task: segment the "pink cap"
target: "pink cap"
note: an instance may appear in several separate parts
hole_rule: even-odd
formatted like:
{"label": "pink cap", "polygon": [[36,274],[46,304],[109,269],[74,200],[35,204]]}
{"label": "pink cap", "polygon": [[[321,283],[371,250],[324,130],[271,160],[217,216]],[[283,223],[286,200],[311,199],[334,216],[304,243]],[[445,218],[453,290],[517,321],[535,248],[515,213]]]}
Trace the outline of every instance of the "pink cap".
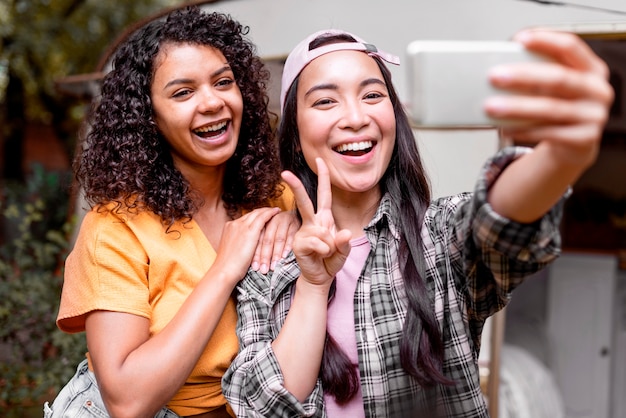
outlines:
{"label": "pink cap", "polygon": [[[290,53],[287,58],[283,69],[282,78],[280,99],[281,111],[282,113],[286,94],[294,80],[309,63],[320,56],[331,52],[343,50],[353,50],[366,52],[369,55],[376,56],[389,63],[399,65],[401,60],[396,56],[379,50],[372,44],[370,44],[355,35],[345,31],[332,29],[327,29],[316,32],[310,35],[299,43]],[[323,35],[340,35],[340,34],[352,36],[357,42],[345,42],[328,44],[309,51],[309,46],[312,41]]]}

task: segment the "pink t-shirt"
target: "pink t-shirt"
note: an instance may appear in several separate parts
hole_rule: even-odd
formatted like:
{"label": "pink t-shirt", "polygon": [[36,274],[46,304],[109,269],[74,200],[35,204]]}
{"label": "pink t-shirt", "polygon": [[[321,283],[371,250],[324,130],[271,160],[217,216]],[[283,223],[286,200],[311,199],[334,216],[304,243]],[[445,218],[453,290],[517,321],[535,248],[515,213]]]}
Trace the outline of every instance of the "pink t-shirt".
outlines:
{"label": "pink t-shirt", "polygon": [[[336,292],[328,307],[327,329],[330,334],[355,365],[358,365],[358,356],[354,320],[354,296],[356,285],[370,250],[369,242],[365,235],[351,241],[351,251],[343,267],[336,275]],[[347,404],[338,405],[333,396],[323,395],[327,410],[327,417],[332,418],[347,417],[354,418],[365,417],[365,412],[363,407],[362,394],[359,383],[359,390]]]}

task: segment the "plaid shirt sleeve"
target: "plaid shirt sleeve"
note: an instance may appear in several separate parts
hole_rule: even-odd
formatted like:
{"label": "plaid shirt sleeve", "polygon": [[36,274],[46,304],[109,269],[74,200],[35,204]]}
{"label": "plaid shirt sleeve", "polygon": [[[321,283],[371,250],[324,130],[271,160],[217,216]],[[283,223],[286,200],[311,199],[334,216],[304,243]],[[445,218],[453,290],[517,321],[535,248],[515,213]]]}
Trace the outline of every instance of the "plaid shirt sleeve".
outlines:
{"label": "plaid shirt sleeve", "polygon": [[470,214],[464,214],[460,222],[465,225],[458,230],[471,231],[462,244],[464,248],[466,273],[469,280],[467,284],[470,297],[470,311],[478,321],[482,321],[504,307],[510,299],[511,292],[527,277],[539,271],[560,255],[561,239],[559,228],[564,202],[570,191],[546,214],[536,222],[528,224],[515,222],[500,215],[494,211],[487,201],[488,190],[508,164],[527,152],[532,152],[530,148],[516,147],[507,147],[496,154],[484,167],[469,205],[465,208]]}
{"label": "plaid shirt sleeve", "polygon": [[272,341],[276,338],[288,312],[291,297],[290,292],[291,286],[299,274],[295,261],[289,265],[279,264],[274,274],[270,271],[267,276],[251,269],[238,287],[238,319],[237,330],[240,346],[239,353],[223,377],[222,386],[224,394],[237,417],[302,417],[323,416],[323,399],[319,381],[314,390],[304,403],[300,403],[283,385],[284,381],[279,364],[271,346]]}
{"label": "plaid shirt sleeve", "polygon": [[488,417],[480,389],[477,362],[481,341],[481,335],[485,320],[503,307],[509,302],[512,291],[527,277],[543,268],[560,254],[561,241],[559,227],[564,201],[568,194],[538,221],[528,224],[515,222],[496,213],[488,203],[487,196],[488,190],[508,164],[531,150],[527,148],[511,147],[500,151],[485,164],[473,193],[464,193],[435,200],[426,214],[422,237],[425,245],[426,274],[435,290],[435,307],[437,319],[441,324],[445,347],[444,370],[446,376],[459,383],[452,386],[440,386],[439,406],[443,416],[459,418]]}

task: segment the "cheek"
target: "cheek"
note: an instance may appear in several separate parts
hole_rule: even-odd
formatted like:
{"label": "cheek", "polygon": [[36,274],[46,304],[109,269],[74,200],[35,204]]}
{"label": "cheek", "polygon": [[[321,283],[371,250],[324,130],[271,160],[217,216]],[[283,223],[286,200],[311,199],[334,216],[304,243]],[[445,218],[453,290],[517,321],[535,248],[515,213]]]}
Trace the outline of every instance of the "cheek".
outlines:
{"label": "cheek", "polygon": [[396,129],[396,124],[395,115],[393,111],[393,107],[390,105],[385,111],[380,113],[379,120],[379,125],[383,133],[387,136],[391,136],[395,139]]}
{"label": "cheek", "polygon": [[300,133],[300,141],[303,153],[307,159],[312,158],[314,156],[318,156],[327,148],[328,138],[327,132],[321,126],[310,123],[308,123],[308,128],[304,134],[301,130]]}
{"label": "cheek", "polygon": [[187,119],[185,107],[181,104],[173,105],[161,100],[153,101],[153,120],[159,129],[164,130],[180,125]]}
{"label": "cheek", "polygon": [[395,142],[396,136],[396,128],[395,119],[392,124],[389,125],[384,135],[391,139],[394,143]]}
{"label": "cheek", "polygon": [[308,166],[312,168],[316,168],[315,158],[320,155],[319,145],[319,141],[316,141],[315,138],[309,137],[302,137],[301,135],[300,139],[301,147],[301,151]]}
{"label": "cheek", "polygon": [[300,145],[302,154],[308,166],[316,173],[316,165],[315,158],[318,157],[326,158],[328,136],[327,136],[325,131],[319,127],[316,130],[316,126],[309,119],[309,122],[299,126],[299,129],[305,128],[305,134],[300,129]]}
{"label": "cheek", "polygon": [[158,131],[162,133],[166,131],[168,126],[165,120],[161,117],[160,118],[160,113],[154,110],[153,115],[153,120],[156,126]]}
{"label": "cheek", "polygon": [[161,104],[156,101],[153,98],[152,103],[152,119],[159,129],[162,129],[163,123],[164,125],[164,120],[162,116],[164,113]]}
{"label": "cheek", "polygon": [[385,154],[385,158],[387,165],[391,159],[395,145],[396,139],[396,123],[395,116],[392,108],[391,111],[380,112],[377,122],[383,139],[382,146],[383,144],[383,154]]}
{"label": "cheek", "polygon": [[317,112],[311,112],[307,113],[299,113],[297,117],[297,122],[300,139],[304,146],[305,143],[312,147],[316,147],[321,145],[325,145],[328,140],[330,127],[329,119],[328,115]]}
{"label": "cheek", "polygon": [[233,113],[233,117],[241,119],[243,118],[244,106],[245,108],[243,97],[239,88],[237,88],[232,90],[231,94],[229,96],[226,100]]}
{"label": "cheek", "polygon": [[169,142],[173,138],[183,125],[182,118],[176,117],[174,113],[170,113],[167,117],[160,117],[155,115],[154,121],[159,132],[164,135]]}

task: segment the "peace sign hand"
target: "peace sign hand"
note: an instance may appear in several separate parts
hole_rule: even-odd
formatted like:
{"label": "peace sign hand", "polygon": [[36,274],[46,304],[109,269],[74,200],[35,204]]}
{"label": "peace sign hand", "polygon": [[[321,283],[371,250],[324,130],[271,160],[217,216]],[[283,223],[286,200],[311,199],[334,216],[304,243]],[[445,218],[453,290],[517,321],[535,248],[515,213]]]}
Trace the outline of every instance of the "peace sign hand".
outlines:
{"label": "peace sign hand", "polygon": [[351,232],[347,230],[337,231],[332,211],[332,195],[328,168],[321,158],[316,158],[318,177],[317,204],[317,213],[302,183],[293,173],[286,171],[282,172],[282,177],[292,190],[302,218],[302,225],[294,237],[293,248],[294,253],[301,269],[301,278],[313,285],[329,287],[336,274],[343,266],[351,248],[350,246]]}

